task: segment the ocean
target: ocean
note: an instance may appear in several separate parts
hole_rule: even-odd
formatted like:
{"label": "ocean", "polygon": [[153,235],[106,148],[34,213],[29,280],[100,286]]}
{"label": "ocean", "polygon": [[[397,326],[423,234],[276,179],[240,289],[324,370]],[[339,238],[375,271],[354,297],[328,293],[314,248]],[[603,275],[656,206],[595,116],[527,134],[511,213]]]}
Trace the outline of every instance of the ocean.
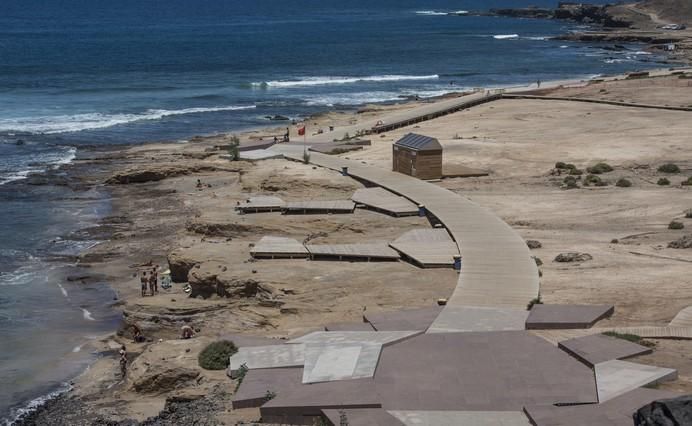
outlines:
{"label": "ocean", "polygon": [[168,140],[181,141],[195,135],[237,131],[272,124],[266,117],[280,115],[298,119],[324,110],[357,108],[366,103],[400,101],[411,96],[432,97],[467,88],[502,86],[597,75],[663,66],[662,59],[633,44],[616,51],[606,45],[553,41],[549,37],[582,28],[570,22],[472,16],[449,16],[445,12],[484,10],[492,7],[555,6],[558,1],[466,0],[347,0],[263,0],[259,1],[227,0],[3,0],[0,16],[0,274],[0,382],[0,417],[12,416],[34,399],[58,390],[94,356],[80,350],[86,339],[114,329],[118,317],[109,306],[115,296],[105,282],[85,285],[64,280],[73,266],[65,260],[99,241],[79,238],[79,230],[93,225],[110,210],[107,192],[50,185],[26,185],[28,175],[57,169],[95,146]]}

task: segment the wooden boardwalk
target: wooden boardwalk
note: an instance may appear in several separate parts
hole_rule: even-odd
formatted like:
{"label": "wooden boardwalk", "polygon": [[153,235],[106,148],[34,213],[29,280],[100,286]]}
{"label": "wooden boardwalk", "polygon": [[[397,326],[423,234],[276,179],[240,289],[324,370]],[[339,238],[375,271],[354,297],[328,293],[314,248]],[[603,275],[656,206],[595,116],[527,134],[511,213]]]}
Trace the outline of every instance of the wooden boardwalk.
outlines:
{"label": "wooden boardwalk", "polygon": [[407,199],[392,193],[380,187],[375,187],[371,188],[365,188],[359,189],[352,195],[352,200],[358,204],[364,205],[376,211],[382,212],[390,215],[399,217],[404,216],[412,216],[418,214],[418,206]]}
{"label": "wooden boardwalk", "polygon": [[239,203],[236,207],[237,210],[243,213],[255,213],[266,212],[281,211],[285,204],[283,200],[277,197],[271,196],[254,196],[256,197],[251,197],[243,202]]}
{"label": "wooden boardwalk", "polygon": [[265,236],[251,248],[250,252],[252,257],[257,258],[267,258],[271,259],[280,258],[307,258],[309,253],[303,244],[294,239],[281,237]]}
{"label": "wooden boardwalk", "polygon": [[[538,270],[523,239],[508,225],[491,212],[461,196],[441,187],[412,177],[337,157],[312,152],[310,160],[313,164],[339,171],[348,166],[349,175],[378,185],[425,206],[428,212],[436,217],[447,229],[458,246],[463,262],[457,286],[447,305],[461,305],[518,308],[525,309],[526,305],[539,294]],[[271,148],[278,149],[287,157],[302,162],[302,149],[298,147],[283,146]]]}
{"label": "wooden boardwalk", "polygon": [[340,260],[357,260],[374,261],[381,260],[394,261],[399,260],[400,256],[396,251],[392,249],[384,242],[380,243],[368,243],[346,244],[311,244],[305,245],[312,259],[328,259],[330,258]]}
{"label": "wooden boardwalk", "polygon": [[336,200],[332,201],[312,201],[290,202],[286,203],[282,210],[283,214],[309,214],[332,213],[352,213],[355,209],[355,203],[350,200]]}
{"label": "wooden boardwalk", "polygon": [[415,229],[407,232],[392,242],[390,246],[417,265],[424,268],[437,267],[451,267],[454,262],[454,256],[459,255],[458,245],[451,238],[446,229]]}

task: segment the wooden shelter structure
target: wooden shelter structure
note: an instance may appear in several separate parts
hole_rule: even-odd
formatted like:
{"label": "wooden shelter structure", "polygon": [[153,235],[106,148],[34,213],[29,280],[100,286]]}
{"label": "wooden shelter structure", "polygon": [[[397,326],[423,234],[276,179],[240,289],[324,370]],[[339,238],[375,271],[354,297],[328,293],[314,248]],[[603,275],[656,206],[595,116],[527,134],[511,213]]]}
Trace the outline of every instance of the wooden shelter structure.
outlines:
{"label": "wooden shelter structure", "polygon": [[442,158],[443,148],[437,139],[412,133],[409,133],[399,140],[393,146],[393,171],[399,172],[408,175],[422,179],[439,179],[443,177],[442,166]]}

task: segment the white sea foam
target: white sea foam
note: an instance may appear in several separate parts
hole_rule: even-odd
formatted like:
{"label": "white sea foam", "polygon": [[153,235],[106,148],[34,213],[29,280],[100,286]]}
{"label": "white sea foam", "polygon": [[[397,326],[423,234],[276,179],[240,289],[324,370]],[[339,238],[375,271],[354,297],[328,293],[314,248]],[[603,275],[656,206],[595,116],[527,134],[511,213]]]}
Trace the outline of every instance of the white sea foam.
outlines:
{"label": "white sea foam", "polygon": [[507,34],[503,35],[494,35],[493,38],[496,39],[500,40],[511,39],[515,39],[519,38],[519,35],[517,34]]}
{"label": "white sea foam", "polygon": [[62,293],[65,298],[68,298],[68,293],[64,287],[59,283],[58,282],[58,287],[59,287]]}
{"label": "white sea foam", "polygon": [[320,95],[308,96],[304,98],[307,105],[314,106],[328,106],[341,105],[348,106],[372,103],[388,102],[400,100],[406,97],[410,97],[417,96],[421,98],[428,98],[442,96],[450,93],[464,91],[465,87],[451,86],[450,89],[426,90],[405,90],[397,92],[391,91],[362,92],[348,93],[335,93]]}
{"label": "white sea foam", "polygon": [[142,113],[130,114],[123,113],[115,114],[89,113],[70,115],[31,117],[0,119],[0,132],[22,132],[52,134],[106,128],[122,124],[145,120],[157,120],[169,116],[213,112],[242,110],[255,108],[254,104],[247,106],[232,106],[189,108],[176,110],[151,109]]}
{"label": "white sea foam", "polygon": [[547,40],[547,37],[543,36],[531,36],[527,37],[523,37],[528,40],[543,41]]}
{"label": "white sea foam", "polygon": [[432,80],[439,79],[439,75],[382,75],[355,77],[338,76],[314,77],[308,77],[291,80],[279,80],[255,83],[251,84],[256,87],[279,88],[285,88],[311,86],[327,85],[350,84],[362,82],[388,82],[418,80]]}
{"label": "white sea foam", "polygon": [[420,11],[416,11],[415,13],[419,15],[434,16],[439,16],[448,15],[448,12],[444,12],[432,10],[424,10]]}
{"label": "white sea foam", "polygon": [[62,394],[71,390],[72,386],[68,384],[63,384],[59,389],[34,399],[29,402],[23,407],[12,411],[11,416],[12,420],[4,423],[7,426],[12,425],[21,418],[35,411],[49,401],[56,398]]}
{"label": "white sea foam", "polygon": [[25,179],[29,174],[34,173],[42,172],[49,168],[55,168],[61,165],[70,163],[76,156],[77,149],[74,147],[67,147],[67,149],[51,153],[43,154],[37,163],[41,163],[44,165],[33,165],[24,169],[0,175],[0,186],[9,182]]}
{"label": "white sea foam", "polygon": [[81,308],[83,313],[83,317],[85,320],[94,321],[96,321],[95,320],[92,315],[91,312],[84,308]]}

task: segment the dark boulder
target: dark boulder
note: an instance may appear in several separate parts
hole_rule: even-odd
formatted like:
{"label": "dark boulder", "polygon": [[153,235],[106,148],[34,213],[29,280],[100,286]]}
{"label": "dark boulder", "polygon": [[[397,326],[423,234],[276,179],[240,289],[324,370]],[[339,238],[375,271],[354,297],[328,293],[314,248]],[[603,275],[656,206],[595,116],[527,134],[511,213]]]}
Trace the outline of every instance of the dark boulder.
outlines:
{"label": "dark boulder", "polygon": [[633,418],[635,426],[673,426],[692,425],[692,395],[687,395],[676,398],[654,401],[641,408],[634,413]]}

